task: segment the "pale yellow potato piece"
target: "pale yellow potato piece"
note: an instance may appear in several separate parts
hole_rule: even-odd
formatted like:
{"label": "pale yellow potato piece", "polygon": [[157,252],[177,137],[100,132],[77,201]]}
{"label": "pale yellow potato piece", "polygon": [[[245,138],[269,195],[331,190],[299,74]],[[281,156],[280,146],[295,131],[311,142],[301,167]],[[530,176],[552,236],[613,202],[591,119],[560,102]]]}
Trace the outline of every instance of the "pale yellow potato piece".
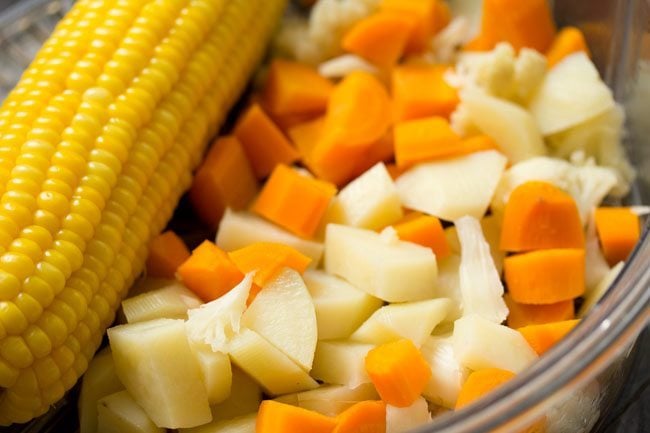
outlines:
{"label": "pale yellow potato piece", "polygon": [[262,390],[258,383],[247,374],[233,364],[232,369],[232,382],[231,391],[228,397],[223,401],[211,407],[213,417],[213,421],[223,421],[251,414],[256,413],[262,398]]}
{"label": "pale yellow potato piece", "polygon": [[150,419],[146,413],[135,401],[128,392],[124,390],[102,398],[97,402],[97,412],[98,416],[97,421],[98,426],[97,433],[164,433],[165,429],[159,427]]}
{"label": "pale yellow potato piece", "polygon": [[452,409],[454,408],[460,390],[469,373],[468,369],[460,364],[454,353],[451,336],[429,336],[420,348],[420,352],[430,367],[432,374],[422,395],[429,401],[437,405]]}
{"label": "pale yellow potato piece", "polygon": [[230,359],[228,355],[222,352],[215,352],[208,345],[192,345],[200,367],[208,396],[209,405],[213,405],[223,401],[230,395],[232,382],[232,372]]}
{"label": "pale yellow potato piece", "polygon": [[215,420],[208,424],[190,429],[180,429],[178,433],[255,433],[256,423],[256,413],[251,414],[226,420]]}
{"label": "pale yellow potato piece", "polygon": [[128,323],[133,323],[161,318],[182,319],[186,318],[188,309],[196,308],[204,303],[194,293],[185,287],[182,283],[175,281],[170,281],[170,283],[164,287],[153,290],[125,299],[122,303],[122,309]]}
{"label": "pale yellow potato piece", "polygon": [[319,341],[317,346],[313,369],[310,374],[315,378],[329,384],[344,385],[350,388],[355,388],[370,381],[365,368],[365,358],[369,350],[376,346],[372,344],[361,343],[348,341]]}
{"label": "pale yellow potato piece", "polygon": [[374,386],[372,383],[365,383],[353,389],[343,385],[325,385],[313,390],[281,396],[275,399],[276,401],[297,406],[320,413],[327,416],[336,416],[358,402],[363,401],[380,399]]}
{"label": "pale yellow potato piece", "polygon": [[431,416],[428,409],[428,405],[425,399],[420,397],[410,406],[403,408],[387,405],[386,410],[386,433],[401,433],[406,432],[423,425],[431,421]]}

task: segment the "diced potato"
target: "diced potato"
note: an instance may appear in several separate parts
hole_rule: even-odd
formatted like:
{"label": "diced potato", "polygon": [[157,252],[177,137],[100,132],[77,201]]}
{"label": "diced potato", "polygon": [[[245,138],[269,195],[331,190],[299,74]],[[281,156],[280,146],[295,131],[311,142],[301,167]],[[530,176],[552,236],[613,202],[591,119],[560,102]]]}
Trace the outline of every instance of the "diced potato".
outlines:
{"label": "diced potato", "polygon": [[109,329],[108,333],[117,375],[138,404],[143,408],[156,425],[167,428],[193,427],[209,422],[211,418],[207,392],[202,377],[198,362],[192,352],[186,334],[184,321],[177,319],[156,319],[156,320],[118,326]]}
{"label": "diced potato", "polygon": [[406,432],[423,425],[431,421],[431,416],[428,409],[428,405],[425,399],[420,397],[410,406],[403,408],[387,405],[386,410],[386,433],[399,433]]}
{"label": "diced potato", "polygon": [[196,308],[203,303],[195,294],[180,283],[175,281],[161,288],[149,291],[127,299],[122,302],[122,309],[128,323],[132,323],[161,318],[182,319],[186,318],[188,309]]}
{"label": "diced potato", "polygon": [[542,84],[528,106],[541,132],[545,136],[566,130],[581,123],[585,122],[612,108],[615,104],[611,91],[601,79],[597,70],[591,61],[585,53],[580,52],[567,57],[548,72]]}
{"label": "diced potato", "polygon": [[368,317],[382,305],[382,301],[358,289],[339,277],[317,270],[309,270],[302,276],[312,298],[315,307],[318,335],[318,339],[323,340],[341,339],[349,337]]}
{"label": "diced potato", "polygon": [[220,223],[215,242],[218,246],[226,251],[231,251],[239,249],[257,242],[271,242],[283,244],[293,248],[312,259],[311,267],[317,267],[323,254],[324,248],[322,243],[303,239],[262,218],[247,212],[237,212],[227,209]]}
{"label": "diced potato", "polygon": [[286,268],[264,286],[244,313],[242,319],[243,325],[259,334],[284,353],[293,361],[307,371],[311,370],[317,339],[317,328],[316,315],[313,302],[305,284],[299,273],[292,269]]}
{"label": "diced potato", "polygon": [[420,211],[448,221],[452,221],[465,215],[469,215],[479,219],[485,214],[507,162],[506,157],[497,151],[491,150],[475,153],[461,157],[425,163],[416,166],[403,174],[397,179],[396,184],[403,205],[411,209]]}
{"label": "diced potato", "polygon": [[124,389],[124,387],[115,373],[115,368],[110,347],[107,347],[96,354],[90,363],[83,377],[78,404],[80,423],[79,433],[95,433],[97,428],[97,403],[101,398]]}
{"label": "diced potato", "polygon": [[340,207],[341,223],[345,225],[373,230],[379,229],[398,221],[403,215],[401,204],[394,182],[383,163],[378,163],[370,169],[344,187],[339,193],[337,203]]}
{"label": "diced potato", "polygon": [[376,389],[372,383],[366,383],[352,389],[346,386],[340,385],[326,385],[313,390],[291,394],[276,398],[276,401],[301,407],[306,409],[315,411],[324,415],[334,417],[344,411],[351,406],[360,401],[375,400],[379,399]]}
{"label": "diced potato", "polygon": [[213,420],[212,422],[205,425],[188,429],[180,429],[178,433],[255,433],[256,421],[256,413],[251,414],[226,420]]}
{"label": "diced potato", "polygon": [[451,336],[432,336],[428,337],[420,349],[423,356],[429,365],[431,369],[432,374],[422,395],[429,401],[435,404],[446,408],[453,409],[455,405],[460,389],[467,377],[469,373],[468,369],[459,364],[454,353]]}
{"label": "diced potato", "polygon": [[451,300],[443,298],[407,303],[390,304],[379,309],[358,328],[349,339],[377,345],[404,338],[411,340],[417,347],[421,346],[437,325],[443,321],[451,308]]}
{"label": "diced potato", "polygon": [[535,120],[528,111],[516,104],[490,95],[478,89],[470,88],[461,93],[462,106],[466,111],[470,118],[483,133],[491,137],[505,154],[511,163],[515,163],[533,157],[547,154],[545,145]]}
{"label": "diced potato", "polygon": [[436,258],[431,249],[393,238],[386,237],[371,231],[333,224],[327,226],[325,267],[326,271],[344,278],[357,287],[376,297],[389,302],[405,302],[434,298],[435,282],[437,273]]}
{"label": "diced potato", "polygon": [[455,322],[452,340],[454,353],[461,365],[473,370],[489,368],[497,368],[518,373],[535,361],[538,357],[523,336],[517,331],[502,325],[496,324],[477,315],[468,315]]}
{"label": "diced potato", "polygon": [[371,344],[359,343],[347,341],[319,341],[317,347],[311,376],[328,384],[344,385],[351,389],[367,383],[371,382],[365,368],[365,358],[368,352],[375,346]]}
{"label": "diced potato", "polygon": [[211,406],[213,418],[213,422],[229,420],[234,418],[256,413],[262,398],[262,390],[258,383],[247,374],[235,366],[232,366],[232,382],[231,391],[228,397],[220,403]]}
{"label": "diced potato", "polygon": [[285,354],[257,333],[247,328],[242,328],[239,333],[232,338],[228,347],[231,360],[235,364],[259,383],[269,394],[278,395],[318,388],[318,384],[305,371]]}
{"label": "diced potato", "polygon": [[149,418],[147,414],[135,401],[127,391],[121,391],[107,396],[98,401],[97,406],[97,425],[98,423],[97,433],[164,433],[165,429],[159,427]]}
{"label": "diced potato", "polygon": [[577,317],[582,318],[587,314],[606,292],[622,270],[625,262],[620,262],[612,268],[596,286],[585,295],[585,299],[578,312]]}
{"label": "diced potato", "polygon": [[232,380],[232,372],[230,359],[226,353],[213,351],[209,346],[194,344],[193,348],[201,370],[203,379],[208,395],[208,400],[211,405],[222,402],[230,395]]}

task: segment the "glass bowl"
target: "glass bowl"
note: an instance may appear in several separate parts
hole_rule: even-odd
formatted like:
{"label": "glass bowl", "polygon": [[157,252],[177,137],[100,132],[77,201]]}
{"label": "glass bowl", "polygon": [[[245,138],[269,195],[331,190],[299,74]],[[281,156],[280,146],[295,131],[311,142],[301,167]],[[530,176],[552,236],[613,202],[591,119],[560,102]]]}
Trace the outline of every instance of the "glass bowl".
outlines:
{"label": "glass bowl", "polygon": [[[576,433],[594,431],[599,420],[605,419],[627,378],[633,359],[631,355],[635,346],[647,351],[650,338],[637,338],[650,320],[650,236],[647,222],[641,240],[621,273],[601,300],[575,330],[530,368],[486,398],[460,411],[441,415],[430,424],[414,431],[421,433],[445,432],[450,433],[519,432],[543,415],[549,422],[549,432]],[[650,105],[650,3],[643,0],[554,0],[554,8],[558,24],[580,26],[588,39],[594,60],[618,101],[626,107],[628,133],[625,144],[629,156],[638,173],[637,180],[626,204],[650,203],[650,122],[646,121],[646,111]],[[72,0],[20,0],[0,14],[0,101],[6,95],[63,13],[69,8]],[[12,433],[43,432],[76,432],[75,390],[44,416],[27,425],[13,426],[5,431]]]}

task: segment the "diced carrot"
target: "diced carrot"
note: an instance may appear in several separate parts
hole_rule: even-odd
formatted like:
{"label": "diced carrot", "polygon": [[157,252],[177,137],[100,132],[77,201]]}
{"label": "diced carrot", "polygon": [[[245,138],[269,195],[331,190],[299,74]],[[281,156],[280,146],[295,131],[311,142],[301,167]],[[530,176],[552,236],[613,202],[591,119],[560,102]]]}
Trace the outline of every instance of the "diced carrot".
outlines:
{"label": "diced carrot", "polygon": [[146,262],[146,267],[147,275],[151,277],[158,278],[174,279],[177,268],[186,260],[190,257],[190,251],[180,237],[174,231],[166,231],[155,237],[151,242],[149,246],[149,252]]}
{"label": "diced carrot", "polygon": [[313,235],[332,198],[336,192],[336,187],[329,182],[321,181],[299,173],[286,165],[280,164],[274,170],[252,207],[253,211],[297,235],[308,238]]}
{"label": "diced carrot", "polygon": [[306,64],[279,59],[275,59],[270,66],[262,97],[263,105],[273,117],[294,115],[323,114],[326,110],[328,99],[334,87],[333,83],[323,77],[312,67]]}
{"label": "diced carrot", "polygon": [[336,425],[336,419],[316,412],[299,407],[270,400],[264,400],[260,405],[256,419],[256,425],[255,429],[256,433],[332,433]]}
{"label": "diced carrot", "polygon": [[554,39],[552,44],[546,53],[549,69],[569,55],[578,52],[584,52],[590,54],[584,35],[581,30],[575,27],[566,27],[559,31]]}
{"label": "diced carrot", "polygon": [[317,119],[322,117],[322,114],[306,113],[308,114],[303,114],[287,115],[279,116],[270,114],[271,118],[275,123],[284,133],[288,135],[290,130],[294,127]]}
{"label": "diced carrot", "polygon": [[254,104],[240,117],[233,132],[242,144],[256,176],[260,179],[268,176],[277,164],[290,164],[298,160],[299,154],[291,145],[289,141],[278,127],[261,108],[258,104]]}
{"label": "diced carrot", "polygon": [[432,36],[447,25],[450,20],[451,15],[448,7],[442,0],[383,0],[380,5],[380,10],[391,12],[399,12],[412,15],[415,21],[415,25],[408,40],[406,48],[407,53],[417,53],[426,50]]}
{"label": "diced carrot", "polygon": [[394,143],[392,130],[389,130],[384,136],[369,145],[363,154],[358,160],[355,169],[352,171],[354,178],[362,174],[379,162],[385,162],[393,159],[394,153]]}
{"label": "diced carrot", "polygon": [[547,351],[573,329],[578,324],[580,320],[569,320],[565,321],[542,324],[525,326],[518,329],[518,330],[524,337],[537,354],[541,355]]}
{"label": "diced carrot", "polygon": [[241,282],[244,276],[243,274],[232,261],[227,254],[213,243],[207,240],[194,249],[189,258],[178,267],[177,273],[181,281],[191,290],[197,294],[200,298],[206,302],[219,298]]}
{"label": "diced carrot", "polygon": [[625,261],[634,248],[640,237],[640,225],[638,216],[628,208],[622,207],[602,207],[595,210],[595,218],[596,228],[603,254],[610,266],[613,266],[621,261]]}
{"label": "diced carrot", "polygon": [[372,63],[382,68],[392,67],[402,56],[407,42],[415,25],[415,20],[410,14],[378,12],[363,19],[353,26],[344,36],[342,42],[342,48],[346,51],[360,56]]}
{"label": "diced carrot", "polygon": [[460,390],[456,403],[455,408],[459,409],[466,406],[484,396],[505,383],[515,377],[514,373],[509,371],[495,368],[487,368],[474,371],[467,377]]}
{"label": "diced carrot", "polygon": [[353,72],[347,76],[337,85],[330,98],[321,136],[311,152],[311,157],[307,159],[311,169],[322,179],[341,185],[350,180],[371,147],[387,133],[391,123],[390,100],[385,88],[373,75],[362,72]]}
{"label": "diced carrot", "polygon": [[396,231],[398,236],[401,240],[415,243],[432,249],[438,260],[448,256],[451,251],[447,242],[444,230],[438,217],[422,214],[418,212],[413,212],[394,225]]}
{"label": "diced carrot", "polygon": [[288,130],[288,134],[291,140],[298,151],[304,164],[311,169],[311,156],[315,147],[324,131],[325,121],[324,117],[321,116],[313,120],[298,124],[292,127]]}
{"label": "diced carrot", "polygon": [[244,151],[242,144],[233,136],[219,137],[211,147],[203,163],[196,173],[189,194],[190,200],[194,209],[201,220],[213,229],[216,228],[226,208],[237,210],[245,209],[256,194],[258,189],[257,180]]}
{"label": "diced carrot", "polygon": [[584,248],[585,240],[582,224],[577,206],[574,200],[571,196],[552,184],[540,181],[529,181],[518,186],[510,195],[505,207],[500,244],[500,248],[505,251],[518,252],[551,248]]}
{"label": "diced carrot", "polygon": [[504,259],[504,268],[505,280],[511,297],[514,301],[525,304],[552,304],[573,299],[584,294],[585,288],[585,249],[546,249],[509,256]]}
{"label": "diced carrot", "polygon": [[395,158],[398,167],[403,168],[422,162],[454,155],[462,139],[452,129],[447,120],[441,117],[428,118],[406,121],[397,124],[394,129],[395,143]]}
{"label": "diced carrot", "polygon": [[543,53],[550,47],[556,31],[549,5],[547,0],[484,0],[480,35],[470,43],[470,48],[478,50],[491,50],[498,42],[509,42],[517,51],[524,47],[531,48]]}
{"label": "diced carrot", "polygon": [[458,91],[447,83],[444,77],[449,68],[445,65],[424,65],[408,64],[395,67],[392,72],[391,81],[395,120],[400,121],[432,116],[440,116],[448,118],[456,108],[459,102]]}
{"label": "diced carrot", "polygon": [[386,433],[386,403],[382,401],[361,401],[353,405],[338,415],[336,419],[338,424],[332,433]]}
{"label": "diced carrot", "polygon": [[230,258],[241,272],[245,273],[254,272],[253,282],[257,285],[261,287],[263,286],[285,267],[291,268],[302,274],[305,271],[312,260],[295,249],[283,244],[268,242],[257,242],[229,253]]}
{"label": "diced carrot", "polygon": [[519,328],[524,326],[548,323],[575,319],[574,300],[567,300],[552,304],[542,305],[536,305],[522,304],[514,301],[509,294],[505,294],[504,299],[509,310],[509,314],[507,318],[507,325],[512,328]]}
{"label": "diced carrot", "polygon": [[408,407],[417,399],[425,388],[431,375],[431,371],[426,361],[410,339],[402,339],[375,347],[369,351],[365,359],[365,368],[378,393],[385,403],[398,407]]}

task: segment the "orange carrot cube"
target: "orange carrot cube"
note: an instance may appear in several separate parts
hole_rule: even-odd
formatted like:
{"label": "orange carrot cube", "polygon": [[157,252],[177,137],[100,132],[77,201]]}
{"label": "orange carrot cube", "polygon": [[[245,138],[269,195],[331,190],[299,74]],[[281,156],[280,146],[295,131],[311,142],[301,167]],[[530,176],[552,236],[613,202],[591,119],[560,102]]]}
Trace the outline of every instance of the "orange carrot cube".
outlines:
{"label": "orange carrot cube", "polygon": [[415,243],[432,249],[438,259],[446,258],[451,252],[441,222],[437,217],[423,214],[417,212],[413,212],[393,226],[401,240]]}
{"label": "orange carrot cube", "polygon": [[402,168],[434,159],[447,157],[455,154],[460,143],[461,139],[451,128],[447,120],[441,117],[432,117],[398,123],[394,128],[395,144],[395,157],[397,165]]}
{"label": "orange carrot cube", "polygon": [[394,68],[391,77],[392,94],[394,101],[395,121],[401,121],[433,116],[440,116],[448,118],[456,108],[459,102],[458,92],[445,81],[444,76],[450,67],[443,65],[402,65]]}
{"label": "orange carrot cube", "polygon": [[190,256],[189,250],[181,238],[174,231],[166,231],[155,237],[151,242],[149,246],[149,252],[146,263],[147,276],[158,278],[174,279],[177,268]]}
{"label": "orange carrot cube", "polygon": [[383,0],[380,5],[380,10],[393,13],[398,12],[410,15],[415,21],[414,27],[407,42],[406,51],[409,53],[417,53],[426,50],[432,37],[449,23],[451,15],[448,7],[445,2],[438,0]]}
{"label": "orange carrot cube", "polygon": [[573,329],[579,322],[579,320],[569,320],[565,321],[525,326],[517,330],[521,333],[538,355],[541,355],[547,351]]}
{"label": "orange carrot cube", "polygon": [[333,433],[386,433],[386,403],[382,401],[361,401],[351,406],[336,417],[337,425]]}
{"label": "orange carrot cube", "polygon": [[514,301],[509,294],[504,294],[504,300],[509,310],[509,314],[507,318],[507,325],[512,328],[519,328],[524,326],[548,323],[574,319],[575,315],[574,300],[572,299],[552,304],[540,305],[536,305],[522,304]]}
{"label": "orange carrot cube", "polygon": [[515,377],[515,374],[509,371],[495,368],[488,368],[477,370],[471,373],[463,384],[459,393],[455,408],[459,409],[466,406],[484,396],[508,381]]}
{"label": "orange carrot cube", "polygon": [[603,254],[611,267],[621,261],[625,261],[634,248],[640,237],[640,224],[638,216],[633,213],[631,209],[623,207],[603,207],[596,209],[594,216],[598,235]]}
{"label": "orange carrot cube", "polygon": [[577,52],[583,52],[589,55],[590,53],[584,35],[581,30],[575,27],[565,27],[556,36],[551,46],[546,53],[549,69],[561,61],[566,57]]}
{"label": "orange carrot cube", "polygon": [[317,412],[271,400],[264,400],[261,404],[258,411],[256,421],[256,433],[332,433],[336,425],[336,419],[321,414]]}
{"label": "orange carrot cube", "polygon": [[291,268],[302,274],[307,268],[311,261],[311,259],[293,248],[282,244],[267,242],[258,242],[229,253],[230,258],[241,272],[246,273],[256,271],[252,281],[261,288],[281,270],[286,267]]}

